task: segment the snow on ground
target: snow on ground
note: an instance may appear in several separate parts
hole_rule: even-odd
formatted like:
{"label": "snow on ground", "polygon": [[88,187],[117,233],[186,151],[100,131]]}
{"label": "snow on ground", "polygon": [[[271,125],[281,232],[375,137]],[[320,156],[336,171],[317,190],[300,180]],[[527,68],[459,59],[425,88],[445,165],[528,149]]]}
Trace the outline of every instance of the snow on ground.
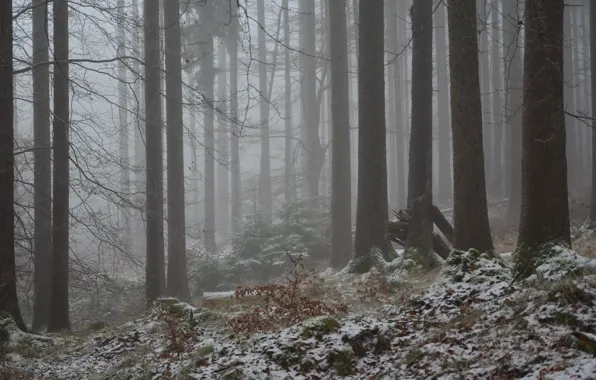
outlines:
{"label": "snow on ground", "polygon": [[[471,251],[452,254],[431,286],[399,298],[389,298],[382,304],[371,303],[366,311],[351,312],[346,315],[318,317],[278,331],[247,336],[229,331],[225,322],[229,316],[223,309],[213,310],[192,307],[173,300],[164,300],[162,307],[137,320],[118,327],[78,334],[42,337],[12,331],[8,349],[7,364],[36,379],[217,379],[228,380],[251,379],[497,379],[596,379],[596,275],[550,279],[547,275],[532,283],[532,287],[514,281],[507,261],[499,257]],[[342,295],[355,295],[353,276],[328,272],[324,276],[329,287],[334,282]],[[578,266],[593,266],[594,262],[568,255],[566,263],[574,260]],[[208,294],[209,299],[229,298],[230,293]],[[556,257],[543,264],[553,266],[561,264]]]}

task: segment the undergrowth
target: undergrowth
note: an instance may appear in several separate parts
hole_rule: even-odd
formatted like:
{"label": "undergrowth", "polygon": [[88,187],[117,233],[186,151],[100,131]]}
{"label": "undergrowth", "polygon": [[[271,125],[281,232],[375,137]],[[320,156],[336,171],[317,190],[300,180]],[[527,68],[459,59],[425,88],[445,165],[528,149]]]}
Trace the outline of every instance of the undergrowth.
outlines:
{"label": "undergrowth", "polygon": [[298,323],[312,317],[327,315],[335,315],[347,312],[347,305],[343,303],[328,303],[321,300],[312,299],[308,297],[308,289],[313,283],[314,273],[306,270],[296,259],[289,257],[294,266],[287,277],[277,284],[269,284],[250,287],[237,287],[235,293],[236,299],[241,299],[246,297],[255,296],[262,298],[262,302],[249,311],[233,318],[227,323],[235,333],[250,333],[262,331],[271,331]]}

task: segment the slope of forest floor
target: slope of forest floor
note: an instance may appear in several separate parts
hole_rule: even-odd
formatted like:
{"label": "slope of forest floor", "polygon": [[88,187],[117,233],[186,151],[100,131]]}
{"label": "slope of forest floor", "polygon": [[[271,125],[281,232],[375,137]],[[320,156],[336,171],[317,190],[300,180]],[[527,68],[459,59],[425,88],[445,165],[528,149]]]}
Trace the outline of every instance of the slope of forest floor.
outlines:
{"label": "slope of forest floor", "polygon": [[[405,279],[376,272],[362,277],[329,271],[315,277],[297,275],[282,284],[247,289],[231,298],[229,293],[207,294],[199,308],[171,299],[161,299],[153,310],[133,321],[119,326],[92,325],[85,332],[41,336],[19,332],[9,319],[0,319],[1,347],[0,375],[13,379],[311,379],[596,379],[596,262],[561,248],[557,256],[541,266],[527,282],[514,281],[507,255],[492,256],[472,251],[453,254],[434,277]],[[318,313],[323,316],[299,320]]]}

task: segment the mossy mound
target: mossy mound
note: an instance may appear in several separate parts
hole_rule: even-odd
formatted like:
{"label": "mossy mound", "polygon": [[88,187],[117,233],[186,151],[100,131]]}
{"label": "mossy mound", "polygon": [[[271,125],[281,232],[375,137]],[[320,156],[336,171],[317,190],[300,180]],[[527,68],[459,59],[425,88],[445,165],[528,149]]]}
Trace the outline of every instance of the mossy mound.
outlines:
{"label": "mossy mound", "polygon": [[488,282],[492,279],[506,280],[512,280],[513,277],[509,268],[500,256],[492,252],[481,253],[473,248],[467,251],[453,250],[448,257],[444,264],[439,276],[438,282],[467,283],[480,284]]}
{"label": "mossy mound", "polygon": [[184,302],[181,302],[175,298],[162,298],[155,301],[155,306],[178,318],[186,320],[193,324],[206,322],[213,319],[215,315],[211,310],[201,307],[197,308]]}
{"label": "mossy mound", "polygon": [[316,337],[314,338],[320,339],[324,336],[336,331],[340,328],[341,324],[338,320],[332,317],[328,316],[319,317],[310,319],[304,322],[303,325],[302,337],[307,338]]}
{"label": "mossy mound", "polygon": [[568,276],[579,275],[588,271],[596,269],[596,260],[585,258],[564,245],[555,242],[543,244],[539,248],[533,249],[522,246],[517,250],[514,258],[515,268],[518,273],[530,283],[539,280],[546,280],[550,281],[560,279]]}

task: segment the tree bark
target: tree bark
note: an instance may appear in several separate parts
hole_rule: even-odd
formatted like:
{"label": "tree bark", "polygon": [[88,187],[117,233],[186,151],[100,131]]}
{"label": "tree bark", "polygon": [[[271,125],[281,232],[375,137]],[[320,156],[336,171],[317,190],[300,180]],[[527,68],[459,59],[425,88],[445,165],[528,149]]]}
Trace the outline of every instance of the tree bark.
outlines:
{"label": "tree bark", "polygon": [[388,218],[386,163],[386,143],[384,73],[384,8],[382,0],[360,1],[359,12],[360,17],[359,32],[358,86],[359,90],[359,161],[358,192],[354,258],[356,261],[352,271],[361,273],[369,271],[371,263],[370,256],[372,249],[378,249],[386,256],[389,251],[389,243],[385,237],[385,228]]}
{"label": "tree bark", "polygon": [[48,324],[51,302],[50,296],[51,282],[51,245],[52,233],[51,210],[52,206],[51,195],[51,160],[50,103],[49,66],[41,64],[49,61],[49,43],[47,35],[48,19],[48,10],[46,0],[36,0],[33,4],[32,16],[33,32],[32,63],[39,66],[32,71],[33,77],[33,98],[34,170],[34,297],[32,329],[38,331]]}
{"label": "tree bark", "polygon": [[187,274],[185,211],[184,157],[182,97],[181,33],[180,26],[180,5],[178,0],[169,0],[163,5],[165,30],[166,76],[167,158],[167,193],[168,213],[167,217],[168,225],[168,262],[167,291],[169,295],[187,301],[191,300]]}
{"label": "tree bark", "polygon": [[144,45],[145,81],[145,98],[146,174],[146,255],[146,300],[149,305],[164,293],[165,288],[164,267],[163,189],[162,134],[162,110],[160,90],[161,85],[160,64],[160,33],[159,0],[144,0]]}
{"label": "tree bark", "polygon": [[[590,51],[591,63],[590,61],[591,83],[590,81],[592,95],[591,100],[591,114],[593,118],[596,114],[596,5],[592,1],[589,6],[590,22]],[[592,126],[591,135],[592,141],[592,148],[591,191],[590,221],[595,224],[596,220],[596,119],[592,119]]]}
{"label": "tree bark", "polygon": [[346,17],[346,0],[331,0],[330,7],[330,32],[331,86],[332,138],[334,147],[332,151],[331,236],[331,256],[330,265],[334,268],[344,267],[349,261],[352,251],[351,195],[350,180],[351,176],[350,165],[350,151],[349,94],[348,59]]}
{"label": "tree bark", "polygon": [[483,136],[483,150],[485,159],[484,164],[485,180],[491,190],[493,185],[491,175],[493,173],[492,162],[492,154],[493,148],[491,116],[492,112],[490,100],[491,98],[490,90],[491,79],[489,67],[490,59],[488,39],[488,0],[476,0],[478,20],[477,20],[479,40],[479,53],[481,97]]}
{"label": "tree bark", "polygon": [[476,0],[450,0],[448,10],[451,93],[451,121],[453,137],[454,195],[454,248],[466,250],[470,248],[475,248],[482,252],[491,251],[493,247],[488,218],[484,164],[484,156],[482,146],[482,112],[478,66],[476,8]]}
{"label": "tree bark", "polygon": [[563,23],[564,7],[563,0],[533,0],[526,3],[525,40],[524,101],[522,146],[524,153],[522,157],[522,207],[516,258],[517,267],[527,275],[526,264],[538,257],[546,244],[560,244],[571,246],[567,179],[566,140],[564,105],[563,59],[564,43]]}
{"label": "tree bark", "polygon": [[54,66],[54,108],[53,141],[54,159],[53,198],[52,274],[51,303],[48,331],[55,332],[70,329],[69,310],[69,117],[69,67],[68,0],[55,0],[53,4],[54,24],[54,58],[57,62]]}
{"label": "tree bark", "polygon": [[13,318],[20,329],[27,330],[20,313],[16,288],[16,277],[14,231],[14,141],[14,120],[13,116],[14,108],[13,65],[13,31],[12,10],[13,6],[11,1],[2,1],[0,5],[0,119],[0,264],[0,311],[9,313]]}

